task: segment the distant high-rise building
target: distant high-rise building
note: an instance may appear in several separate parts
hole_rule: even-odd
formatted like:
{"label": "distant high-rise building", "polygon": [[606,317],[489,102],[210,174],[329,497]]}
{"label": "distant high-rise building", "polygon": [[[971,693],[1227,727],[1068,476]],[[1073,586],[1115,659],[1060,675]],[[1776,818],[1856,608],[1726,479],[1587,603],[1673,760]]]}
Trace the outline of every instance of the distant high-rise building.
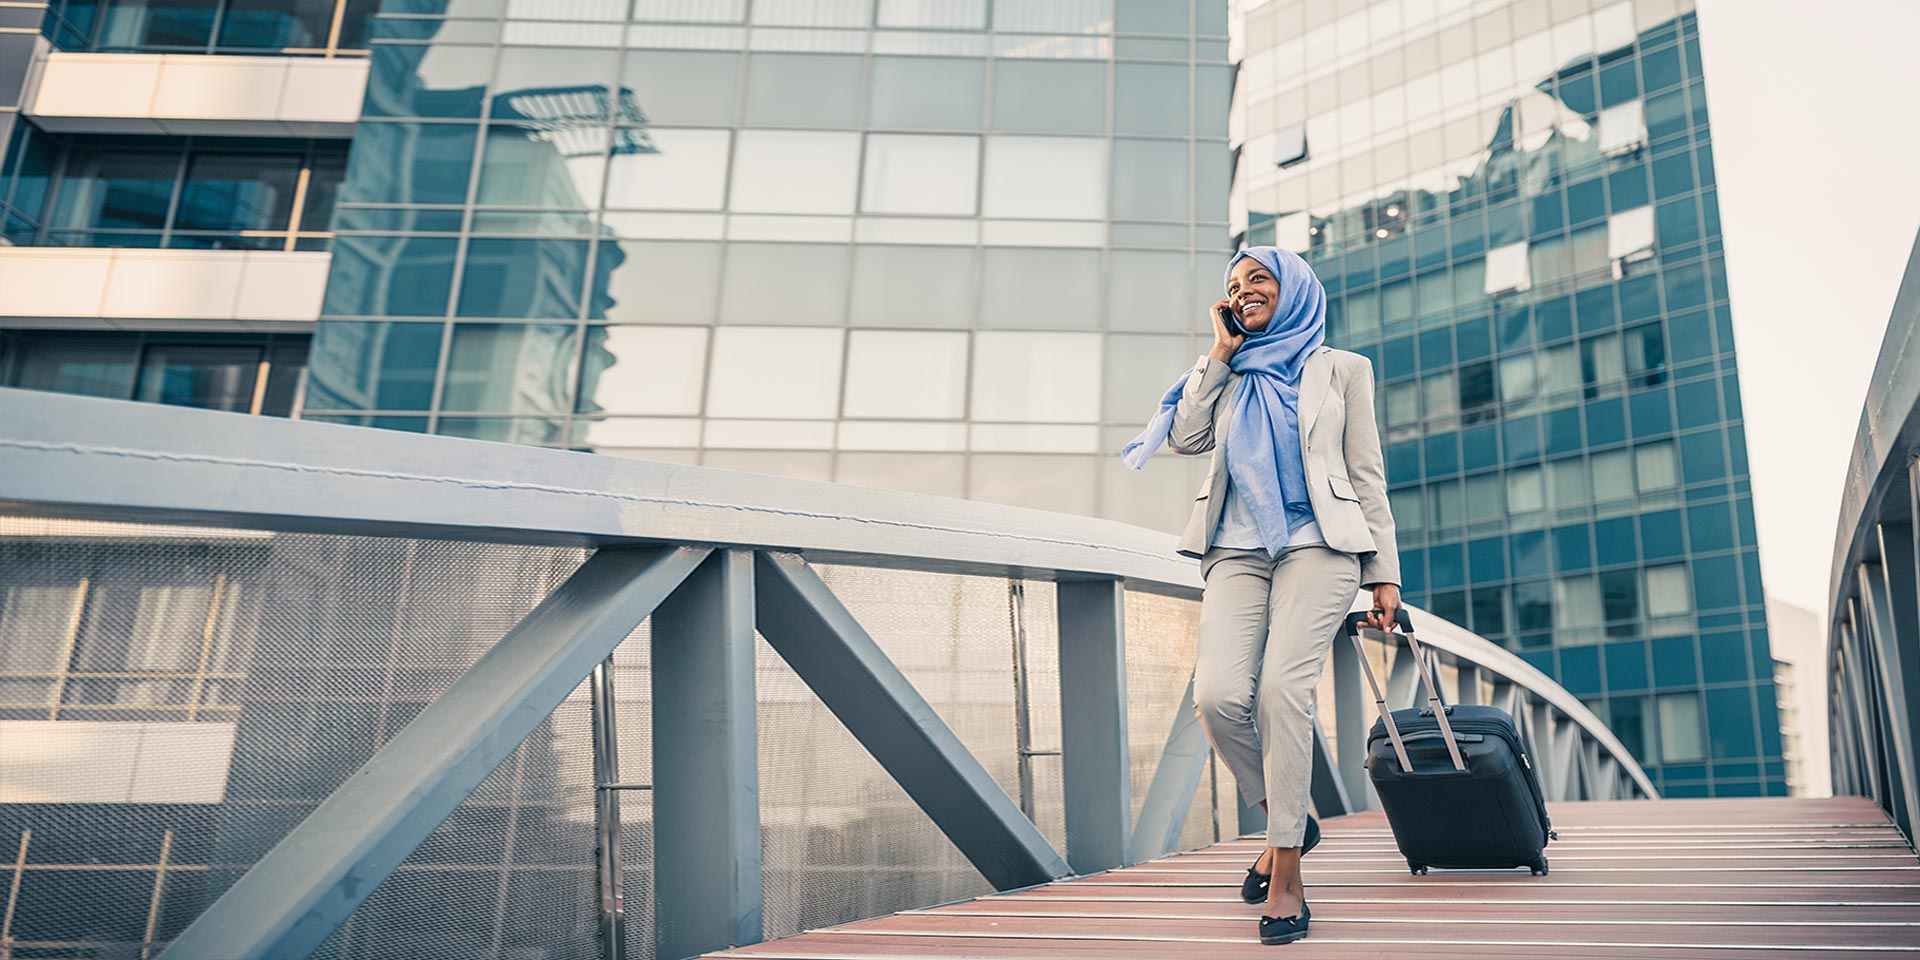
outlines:
{"label": "distant high-rise building", "polygon": [[1787,788],[1753,518],[1696,21],[1690,0],[1571,0],[1350,2],[1240,2],[1233,26],[1239,69],[1230,128],[1238,159],[1230,201],[1236,240],[1285,246],[1305,255],[1329,290],[1329,341],[1372,358],[1408,600],[1507,645],[1586,701],[1643,762],[1667,796],[1786,794]]}

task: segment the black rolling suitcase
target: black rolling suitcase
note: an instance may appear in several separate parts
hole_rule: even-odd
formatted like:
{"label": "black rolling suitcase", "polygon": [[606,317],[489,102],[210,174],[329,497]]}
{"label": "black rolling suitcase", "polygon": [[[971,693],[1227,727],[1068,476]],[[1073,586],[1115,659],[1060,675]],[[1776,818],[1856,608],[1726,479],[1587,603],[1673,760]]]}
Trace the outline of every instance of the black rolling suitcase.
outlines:
{"label": "black rolling suitcase", "polygon": [[1381,714],[1368,735],[1367,767],[1398,846],[1413,873],[1424,874],[1429,867],[1468,869],[1529,867],[1536,876],[1549,872],[1544,847],[1553,835],[1539,784],[1515,719],[1502,708],[1473,705],[1446,706],[1438,694],[1437,676],[1431,671],[1404,609],[1396,618],[1421,681],[1429,693],[1428,707],[1389,711],[1362,644],[1365,613],[1351,614],[1346,625]]}

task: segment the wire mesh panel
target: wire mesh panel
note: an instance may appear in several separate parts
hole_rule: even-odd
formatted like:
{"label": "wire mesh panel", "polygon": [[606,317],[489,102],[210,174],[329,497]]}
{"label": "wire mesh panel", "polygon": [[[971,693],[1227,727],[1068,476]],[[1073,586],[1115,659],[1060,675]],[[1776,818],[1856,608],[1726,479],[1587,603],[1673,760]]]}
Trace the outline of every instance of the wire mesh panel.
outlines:
{"label": "wire mesh panel", "polygon": [[[1128,590],[1125,599],[1127,698],[1132,814],[1137,820],[1187,685],[1193,675],[1200,607],[1198,602]],[[1190,849],[1212,842],[1215,830],[1204,776],[1178,842],[1181,849]]]}
{"label": "wire mesh panel", "polygon": [[[0,937],[14,956],[150,957],[192,920],[583,560],[581,550],[7,520],[0,534],[0,741],[8,742],[0,784],[0,854],[10,867]],[[592,899],[553,895],[557,864],[579,856],[569,825],[577,817],[577,751],[589,743],[564,707],[321,950],[328,957],[547,956],[541,950],[573,950],[549,916],[532,954],[516,943],[534,915]]]}

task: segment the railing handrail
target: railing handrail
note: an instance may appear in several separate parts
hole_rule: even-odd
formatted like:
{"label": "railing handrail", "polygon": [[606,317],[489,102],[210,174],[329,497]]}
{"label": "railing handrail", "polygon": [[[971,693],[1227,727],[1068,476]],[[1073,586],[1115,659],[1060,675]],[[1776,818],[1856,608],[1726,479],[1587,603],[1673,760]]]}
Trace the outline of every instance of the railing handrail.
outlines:
{"label": "railing handrail", "polygon": [[1856,435],[1848,460],[1830,574],[1829,630],[1838,628],[1840,600],[1850,595],[1853,572],[1868,553],[1878,551],[1870,536],[1883,501],[1891,490],[1905,489],[1909,452],[1920,446],[1920,238],[1917,234],[1868,386]]}
{"label": "railing handrail", "polygon": [[[279,531],[591,546],[642,543],[674,543],[800,551],[818,562],[1046,580],[1119,579],[1132,589],[1197,600],[1202,586],[1196,561],[1175,554],[1175,536],[1118,522],[1007,505],[686,465],[444,437],[23,390],[0,388],[0,505],[30,505],[33,514]],[[1501,646],[1435,616],[1421,615],[1418,636],[1457,661],[1475,663],[1520,685],[1574,722],[1616,758],[1648,796],[1657,795],[1652,782],[1602,721],[1557,682]]]}

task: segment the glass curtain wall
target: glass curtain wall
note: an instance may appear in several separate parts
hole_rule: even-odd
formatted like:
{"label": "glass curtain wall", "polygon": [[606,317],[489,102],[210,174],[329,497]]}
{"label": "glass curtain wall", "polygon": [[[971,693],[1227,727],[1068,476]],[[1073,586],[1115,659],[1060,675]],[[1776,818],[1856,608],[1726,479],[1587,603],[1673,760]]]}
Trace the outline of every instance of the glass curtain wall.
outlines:
{"label": "glass curtain wall", "polygon": [[370,18],[379,6],[378,0],[51,0],[42,31],[60,50],[155,53],[209,53],[243,55],[365,56]]}
{"label": "glass curtain wall", "polygon": [[1005,501],[1171,527],[1183,517],[1194,466],[1174,458],[1134,475],[1112,456],[1150,413],[1163,389],[1196,355],[1227,244],[1227,0],[832,0],[661,0],[558,6],[465,0],[388,3],[374,23],[373,76],[338,214],[332,282],[316,338],[307,417],[650,457]]}
{"label": "glass curtain wall", "polygon": [[1387,1],[1373,4],[1247,0],[1236,9],[1234,232],[1243,243],[1275,243],[1304,253],[1329,290],[1329,341],[1373,359],[1408,600],[1509,646],[1589,703],[1644,762],[1667,796],[1786,794],[1750,492],[1696,21],[1690,0]]}

